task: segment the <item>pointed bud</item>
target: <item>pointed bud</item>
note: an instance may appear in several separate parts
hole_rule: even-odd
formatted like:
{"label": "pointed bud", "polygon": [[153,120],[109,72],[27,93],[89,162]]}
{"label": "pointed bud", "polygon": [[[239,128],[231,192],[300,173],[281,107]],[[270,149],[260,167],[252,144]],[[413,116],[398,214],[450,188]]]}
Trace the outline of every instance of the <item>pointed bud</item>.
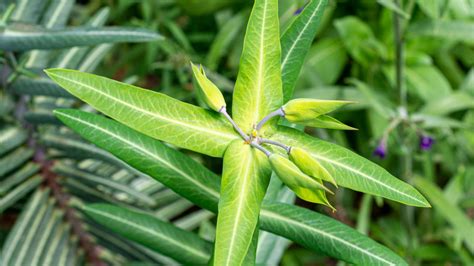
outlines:
{"label": "pointed bud", "polygon": [[306,121],[304,125],[317,128],[335,129],[340,130],[358,130],[345,124],[334,118],[327,115],[321,115],[314,119]]}
{"label": "pointed bud", "polygon": [[292,147],[289,154],[289,157],[303,173],[317,179],[321,179],[325,181],[329,182],[333,184],[337,187],[336,181],[332,176],[319,162],[319,161],[306,151],[303,149],[296,147]]}
{"label": "pointed bud", "polygon": [[337,210],[331,205],[331,204],[327,198],[325,191],[320,190],[314,191],[304,188],[298,188],[294,190],[295,194],[300,198],[306,201],[324,205],[327,206],[332,209],[333,212]]}
{"label": "pointed bud", "polygon": [[293,163],[288,159],[278,154],[273,153],[269,156],[269,160],[273,170],[282,181],[284,183],[291,189],[295,191],[301,188],[305,188],[314,191],[323,190],[333,194],[333,192],[328,189],[321,183],[305,174]]}
{"label": "pointed bud", "polygon": [[195,79],[201,92],[202,92],[203,98],[207,105],[213,110],[219,112],[222,108],[226,106],[224,98],[221,92],[213,82],[208,79],[201,65],[198,69],[198,67],[191,63],[192,68]]}
{"label": "pointed bud", "polygon": [[326,114],[339,108],[352,102],[347,101],[322,100],[301,98],[292,100],[285,104],[282,108],[285,114],[285,118],[289,121],[295,123],[304,123],[312,120],[322,115]]}

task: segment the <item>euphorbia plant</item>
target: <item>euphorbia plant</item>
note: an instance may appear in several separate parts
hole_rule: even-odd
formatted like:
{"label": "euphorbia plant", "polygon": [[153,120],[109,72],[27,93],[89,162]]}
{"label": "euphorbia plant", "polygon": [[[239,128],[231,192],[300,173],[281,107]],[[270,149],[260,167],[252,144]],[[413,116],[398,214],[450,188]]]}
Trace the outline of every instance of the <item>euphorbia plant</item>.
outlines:
{"label": "euphorbia plant", "polygon": [[[301,198],[308,201],[330,205],[325,193],[329,191],[327,183],[379,196],[413,206],[428,207],[428,202],[411,186],[399,180],[377,165],[339,146],[319,140],[290,127],[279,125],[280,116],[291,122],[310,126],[340,129],[352,129],[326,114],[349,102],[306,99],[290,100],[293,88],[307,51],[313,38],[326,1],[311,1],[279,40],[278,0],[256,0],[248,23],[239,72],[233,95],[231,116],[223,97],[216,86],[207,78],[202,68],[192,65],[192,69],[204,100],[211,110],[184,103],[164,95],[101,77],[72,70],[52,69],[45,71],[52,79],[71,93],[110,117],[131,128],[126,128],[114,122],[77,111],[56,111],[59,118],[86,138],[106,149],[138,169],[158,179],[185,197],[202,207],[215,211],[218,198],[218,219],[213,261],[214,265],[241,265],[253,261],[258,235],[259,218],[263,229],[285,236],[306,246],[357,264],[401,264],[403,260],[379,245],[341,225],[332,222],[326,217],[314,216],[304,209],[263,201],[273,169],[277,176]],[[149,137],[213,157],[223,157],[224,163],[219,196],[217,180],[199,177],[203,167],[187,159],[183,159],[168,147],[155,143]],[[207,259],[204,249],[196,256],[200,259]],[[127,218],[139,224],[139,219],[130,214]],[[114,215],[114,211],[96,219],[101,220]],[[171,178],[181,178],[182,184],[176,184]],[[158,169],[167,172],[160,180]],[[98,210],[90,212],[97,216]],[[130,237],[125,230],[121,233]],[[131,225],[124,222],[124,228]]]}

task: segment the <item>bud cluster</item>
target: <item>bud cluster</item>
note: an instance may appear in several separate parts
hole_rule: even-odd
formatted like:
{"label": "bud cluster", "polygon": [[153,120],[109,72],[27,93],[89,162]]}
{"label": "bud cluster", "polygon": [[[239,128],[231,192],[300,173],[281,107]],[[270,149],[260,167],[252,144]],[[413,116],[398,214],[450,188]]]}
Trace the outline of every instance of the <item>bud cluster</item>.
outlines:
{"label": "bud cluster", "polygon": [[[307,126],[334,129],[354,130],[352,128],[326,114],[352,102],[346,101],[320,100],[314,99],[294,99],[269,114],[260,121],[249,134],[244,133],[226,111],[226,104],[223,96],[219,89],[207,77],[202,67],[198,67],[191,64],[195,79],[197,83],[204,101],[211,109],[222,114],[232,124],[234,128],[248,144],[263,152],[267,155],[273,170],[281,180],[285,184],[296,193],[296,195],[302,199],[307,201],[325,205],[334,210],[327,198],[326,193],[334,194],[331,190],[327,188],[324,182],[328,182],[337,187],[336,181],[327,169],[313,156],[307,151],[299,147],[291,147],[279,142],[272,140],[259,137],[259,131],[263,126],[267,122],[274,117],[282,117],[293,123],[301,124]],[[286,154],[278,152],[273,152],[264,147],[266,145],[276,146],[285,150]]]}

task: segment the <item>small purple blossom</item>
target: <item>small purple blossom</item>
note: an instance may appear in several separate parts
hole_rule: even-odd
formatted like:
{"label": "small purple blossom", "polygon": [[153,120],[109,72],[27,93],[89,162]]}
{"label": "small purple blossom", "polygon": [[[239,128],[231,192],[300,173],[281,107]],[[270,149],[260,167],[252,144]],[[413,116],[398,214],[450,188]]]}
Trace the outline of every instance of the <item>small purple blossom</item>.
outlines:
{"label": "small purple blossom", "polygon": [[380,159],[384,159],[386,157],[387,151],[386,141],[382,140],[376,148],[373,153],[373,155],[380,158]]}
{"label": "small purple blossom", "polygon": [[293,15],[296,15],[294,16],[301,14],[304,9],[308,3],[304,3],[306,4],[296,10]]}
{"label": "small purple blossom", "polygon": [[434,138],[431,137],[426,135],[421,135],[420,137],[419,146],[422,150],[426,151],[431,149],[433,144],[435,143]]}

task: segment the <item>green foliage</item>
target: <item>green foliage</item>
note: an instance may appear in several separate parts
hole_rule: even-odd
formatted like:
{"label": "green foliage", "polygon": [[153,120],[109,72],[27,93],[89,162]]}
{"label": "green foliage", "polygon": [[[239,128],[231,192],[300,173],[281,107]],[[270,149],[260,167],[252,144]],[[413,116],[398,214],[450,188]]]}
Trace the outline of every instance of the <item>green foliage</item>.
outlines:
{"label": "green foliage", "polygon": [[95,0],[81,5],[72,0],[8,0],[0,3],[0,265],[126,265],[130,264],[151,265],[205,264],[224,265],[280,265],[329,264],[382,265],[473,264],[472,205],[474,168],[469,163],[474,159],[473,114],[474,82],[471,2],[467,0],[341,2],[329,0],[294,1],[258,0],[253,2],[176,0],[154,1],[113,1]]}

